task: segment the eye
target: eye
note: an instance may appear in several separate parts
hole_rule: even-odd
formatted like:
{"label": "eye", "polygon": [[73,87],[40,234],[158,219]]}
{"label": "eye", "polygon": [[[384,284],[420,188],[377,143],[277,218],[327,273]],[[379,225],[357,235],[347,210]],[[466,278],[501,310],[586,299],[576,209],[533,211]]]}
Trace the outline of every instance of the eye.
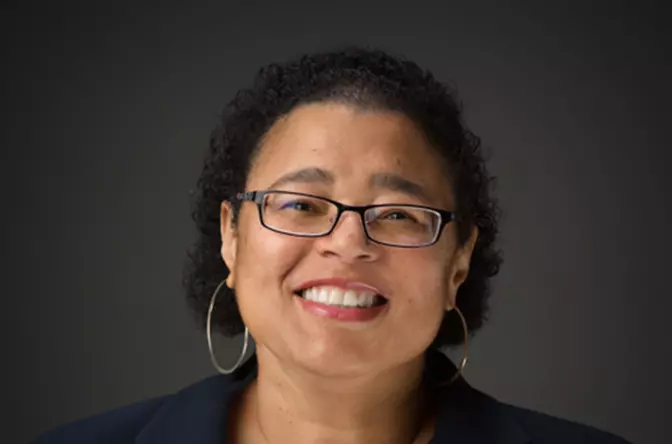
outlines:
{"label": "eye", "polygon": [[282,210],[289,209],[293,209],[299,211],[309,211],[313,210],[313,206],[309,202],[298,200],[292,200],[282,204],[280,208]]}
{"label": "eye", "polygon": [[405,221],[418,222],[413,216],[406,212],[401,210],[396,209],[382,214],[377,219],[387,220],[400,221]]}

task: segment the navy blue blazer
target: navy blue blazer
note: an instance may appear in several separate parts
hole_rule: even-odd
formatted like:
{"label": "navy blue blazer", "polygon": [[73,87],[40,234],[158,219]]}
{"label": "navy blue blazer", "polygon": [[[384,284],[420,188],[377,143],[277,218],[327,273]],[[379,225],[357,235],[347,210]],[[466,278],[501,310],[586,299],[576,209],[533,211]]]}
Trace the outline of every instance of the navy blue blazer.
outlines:
{"label": "navy blue blazer", "polygon": [[[233,375],[209,377],[174,394],[153,399],[120,408],[56,428],[37,438],[32,444],[61,444],[65,443],[110,444],[222,444],[228,443],[226,420],[231,399],[257,376],[257,361],[253,357]],[[595,428],[500,402],[468,385],[462,377],[449,386],[435,388],[439,408],[434,439],[430,443],[475,444],[630,444],[624,439]],[[434,385],[457,370],[454,364],[440,352],[427,352],[425,380]]]}

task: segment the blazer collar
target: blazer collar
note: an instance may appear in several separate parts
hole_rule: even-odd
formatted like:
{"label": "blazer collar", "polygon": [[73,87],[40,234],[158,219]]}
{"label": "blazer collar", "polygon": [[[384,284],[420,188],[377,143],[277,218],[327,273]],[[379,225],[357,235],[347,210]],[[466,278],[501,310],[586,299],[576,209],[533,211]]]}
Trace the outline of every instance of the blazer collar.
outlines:
{"label": "blazer collar", "polygon": [[[169,398],[136,437],[136,444],[180,444],[186,442],[193,444],[226,444],[230,400],[257,376],[257,360],[253,356],[234,375],[210,377],[188,387]],[[454,364],[441,352],[429,350],[426,356],[427,361],[425,377],[429,384],[436,386],[439,407],[435,435],[430,444],[454,443],[473,444],[486,442],[494,444],[528,444],[530,439],[519,425],[508,413],[505,405],[473,388],[461,377],[448,387],[439,387],[437,383],[450,377],[456,370]]]}

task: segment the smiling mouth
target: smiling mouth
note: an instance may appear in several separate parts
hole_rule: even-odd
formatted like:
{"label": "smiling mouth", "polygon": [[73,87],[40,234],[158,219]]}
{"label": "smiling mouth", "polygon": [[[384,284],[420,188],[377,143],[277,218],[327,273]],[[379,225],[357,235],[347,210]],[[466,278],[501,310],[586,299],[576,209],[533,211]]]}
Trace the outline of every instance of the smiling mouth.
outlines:
{"label": "smiling mouth", "polygon": [[302,299],[329,306],[347,309],[364,309],[381,306],[387,304],[388,300],[382,295],[367,291],[356,290],[330,286],[320,286],[307,288],[293,293]]}

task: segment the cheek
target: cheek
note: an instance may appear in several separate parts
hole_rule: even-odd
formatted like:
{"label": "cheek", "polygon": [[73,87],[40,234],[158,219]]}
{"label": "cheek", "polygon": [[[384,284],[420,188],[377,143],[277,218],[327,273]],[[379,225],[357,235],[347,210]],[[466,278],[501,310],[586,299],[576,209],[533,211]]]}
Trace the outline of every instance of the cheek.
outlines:
{"label": "cheek", "polygon": [[240,310],[246,322],[256,323],[254,318],[265,318],[267,313],[271,313],[279,307],[287,297],[282,286],[287,275],[304,254],[301,239],[273,232],[261,227],[253,226],[241,234],[238,247],[236,269],[236,289]]}
{"label": "cheek", "polygon": [[396,299],[394,314],[394,324],[408,331],[403,335],[410,340],[422,341],[423,345],[428,345],[433,339],[437,332],[444,315],[448,297],[448,285],[447,268],[444,263],[433,255],[425,252],[418,252],[404,255],[395,265]]}
{"label": "cheek", "polygon": [[447,300],[448,294],[449,268],[443,259],[434,254],[419,250],[406,255],[398,261],[396,274],[400,286],[408,302],[422,309],[440,306]]}

